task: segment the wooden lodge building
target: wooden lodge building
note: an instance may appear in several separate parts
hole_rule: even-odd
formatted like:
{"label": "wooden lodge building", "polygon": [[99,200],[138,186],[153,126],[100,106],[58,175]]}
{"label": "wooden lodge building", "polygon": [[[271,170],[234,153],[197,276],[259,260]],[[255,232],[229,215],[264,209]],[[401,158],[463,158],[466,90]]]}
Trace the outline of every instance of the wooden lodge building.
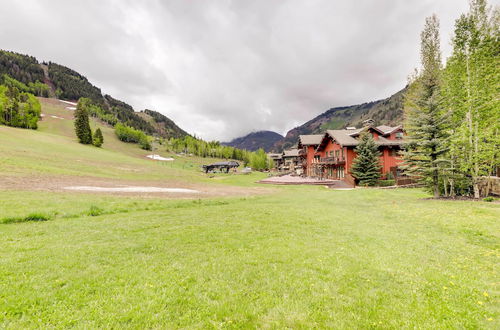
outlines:
{"label": "wooden lodge building", "polygon": [[396,179],[398,176],[398,166],[402,161],[398,153],[401,149],[404,135],[402,126],[391,127],[383,125],[374,127],[370,125],[362,128],[349,127],[341,130],[327,130],[324,134],[318,135],[300,135],[299,139],[298,148],[303,158],[303,172],[306,176],[321,179],[327,179],[342,180],[352,185],[355,185],[355,180],[352,176],[350,171],[354,160],[356,156],[355,148],[359,143],[359,136],[364,130],[368,130],[372,134],[375,141],[379,148],[380,153],[381,173],[382,178],[386,177],[390,171]]}

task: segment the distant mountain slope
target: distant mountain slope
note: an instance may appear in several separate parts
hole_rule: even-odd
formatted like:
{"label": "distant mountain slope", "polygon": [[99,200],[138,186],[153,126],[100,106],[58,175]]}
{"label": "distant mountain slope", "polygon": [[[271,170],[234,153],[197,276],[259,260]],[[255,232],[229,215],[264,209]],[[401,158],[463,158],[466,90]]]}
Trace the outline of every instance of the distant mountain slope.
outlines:
{"label": "distant mountain slope", "polygon": [[172,120],[160,113],[149,109],[145,109],[138,114],[148,122],[152,124],[156,131],[159,132],[163,136],[178,138],[188,135],[189,134],[176,125]]}
{"label": "distant mountain slope", "polygon": [[140,130],[150,135],[157,135],[165,138],[176,137],[180,137],[188,135],[185,131],[181,129],[171,120],[160,113],[150,110],[144,110],[149,113],[145,115],[135,111],[133,107],[122,101],[115,99],[109,95],[102,95],[101,90],[97,87],[91,84],[86,77],[75,71],[67,67],[52,62],[46,63],[39,63],[35,57],[30,56],[8,51],[0,50],[0,75],[5,74],[26,84],[38,82],[46,84],[50,87],[50,95],[54,95],[63,100],[77,101],[79,98],[84,97],[88,98],[101,107],[105,114],[109,114],[116,118],[114,120]]}
{"label": "distant mountain slope", "polygon": [[394,126],[402,123],[403,117],[403,105],[405,88],[391,96],[385,99],[367,103],[356,105],[332,108],[300,126],[288,131],[284,139],[276,143],[275,148],[280,149],[290,148],[297,143],[299,135],[323,133],[326,129],[340,129],[349,126],[361,126],[363,121],[367,119],[373,119],[376,125],[387,125]]}
{"label": "distant mountain slope", "polygon": [[30,56],[6,51],[0,50],[0,75],[7,74],[11,77],[25,84],[31,83],[35,83],[37,81],[43,82],[44,78],[44,73],[38,62],[35,57]]}
{"label": "distant mountain slope", "polygon": [[241,137],[235,139],[230,142],[222,143],[225,145],[247,150],[252,151],[258,150],[260,148],[264,149],[267,152],[271,151],[275,148],[276,143],[283,140],[283,136],[275,132],[269,131],[259,131],[257,132],[253,132],[245,136]]}

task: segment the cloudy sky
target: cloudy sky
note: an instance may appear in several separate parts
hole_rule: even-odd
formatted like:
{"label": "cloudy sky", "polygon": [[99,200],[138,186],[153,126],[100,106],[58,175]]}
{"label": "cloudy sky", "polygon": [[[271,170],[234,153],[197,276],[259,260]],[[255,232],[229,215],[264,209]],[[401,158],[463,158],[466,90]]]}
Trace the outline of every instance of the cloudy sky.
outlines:
{"label": "cloudy sky", "polygon": [[0,15],[0,48],[33,55],[42,60],[57,62],[78,71],[106,93],[133,105],[137,110],[148,108],[164,113],[189,132],[207,139],[227,140],[257,130],[273,130],[283,133],[334,106],[350,105],[387,97],[404,87],[408,75],[419,63],[419,34],[426,16],[436,13],[440,18],[444,58],[450,52],[449,41],[455,19],[468,8],[467,0],[342,0],[156,0],[88,0],[2,0]]}

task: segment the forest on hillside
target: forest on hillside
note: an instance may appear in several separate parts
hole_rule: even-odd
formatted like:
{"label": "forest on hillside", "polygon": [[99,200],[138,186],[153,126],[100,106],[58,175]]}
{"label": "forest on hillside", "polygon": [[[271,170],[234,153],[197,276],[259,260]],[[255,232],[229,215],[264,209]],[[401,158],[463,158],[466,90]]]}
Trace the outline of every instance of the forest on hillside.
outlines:
{"label": "forest on hillside", "polygon": [[[147,134],[167,138],[174,137],[178,138],[188,134],[180,128],[169,118],[153,110],[144,110],[144,115],[134,110],[132,106],[109,95],[103,95],[100,89],[92,84],[85,76],[65,66],[52,62],[46,63],[47,77],[42,67],[46,65],[39,62],[35,57],[4,50],[0,50],[0,83],[8,82],[8,84],[16,86],[18,91],[48,98],[51,93],[60,99],[76,101],[82,98],[90,100],[90,114],[113,126],[118,122]],[[50,91],[51,83],[54,89]]]}

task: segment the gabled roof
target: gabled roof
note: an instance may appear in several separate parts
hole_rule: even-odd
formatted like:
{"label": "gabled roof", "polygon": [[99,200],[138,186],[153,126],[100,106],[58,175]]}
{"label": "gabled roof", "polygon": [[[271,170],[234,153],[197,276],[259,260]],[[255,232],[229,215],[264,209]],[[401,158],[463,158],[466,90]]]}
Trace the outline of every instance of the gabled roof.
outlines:
{"label": "gabled roof", "polygon": [[330,138],[335,141],[343,147],[357,146],[360,142],[355,137],[359,136],[362,131],[366,129],[373,129],[381,134],[375,141],[376,144],[380,146],[399,146],[405,143],[401,140],[390,140],[384,137],[382,137],[391,133],[396,130],[401,129],[401,126],[392,127],[383,125],[378,127],[368,127],[360,128],[353,130],[352,129],[346,130],[327,130],[323,137],[323,138],[317,149],[319,151],[323,149],[327,144]]}
{"label": "gabled roof", "polygon": [[386,135],[391,133],[397,130],[402,129],[402,127],[401,125],[392,127],[391,126],[383,125],[379,125],[381,126],[374,127],[378,130],[384,133],[382,134],[385,135]]}
{"label": "gabled roof", "polygon": [[319,145],[324,135],[322,134],[318,134],[316,135],[300,135],[299,138],[299,145],[307,146],[310,145]]}
{"label": "gabled roof", "polygon": [[358,144],[358,140],[356,140],[353,136],[358,136],[363,129],[364,128],[358,128],[360,129],[352,130],[327,130],[326,134],[333,138],[336,142],[342,146],[354,146]]}

